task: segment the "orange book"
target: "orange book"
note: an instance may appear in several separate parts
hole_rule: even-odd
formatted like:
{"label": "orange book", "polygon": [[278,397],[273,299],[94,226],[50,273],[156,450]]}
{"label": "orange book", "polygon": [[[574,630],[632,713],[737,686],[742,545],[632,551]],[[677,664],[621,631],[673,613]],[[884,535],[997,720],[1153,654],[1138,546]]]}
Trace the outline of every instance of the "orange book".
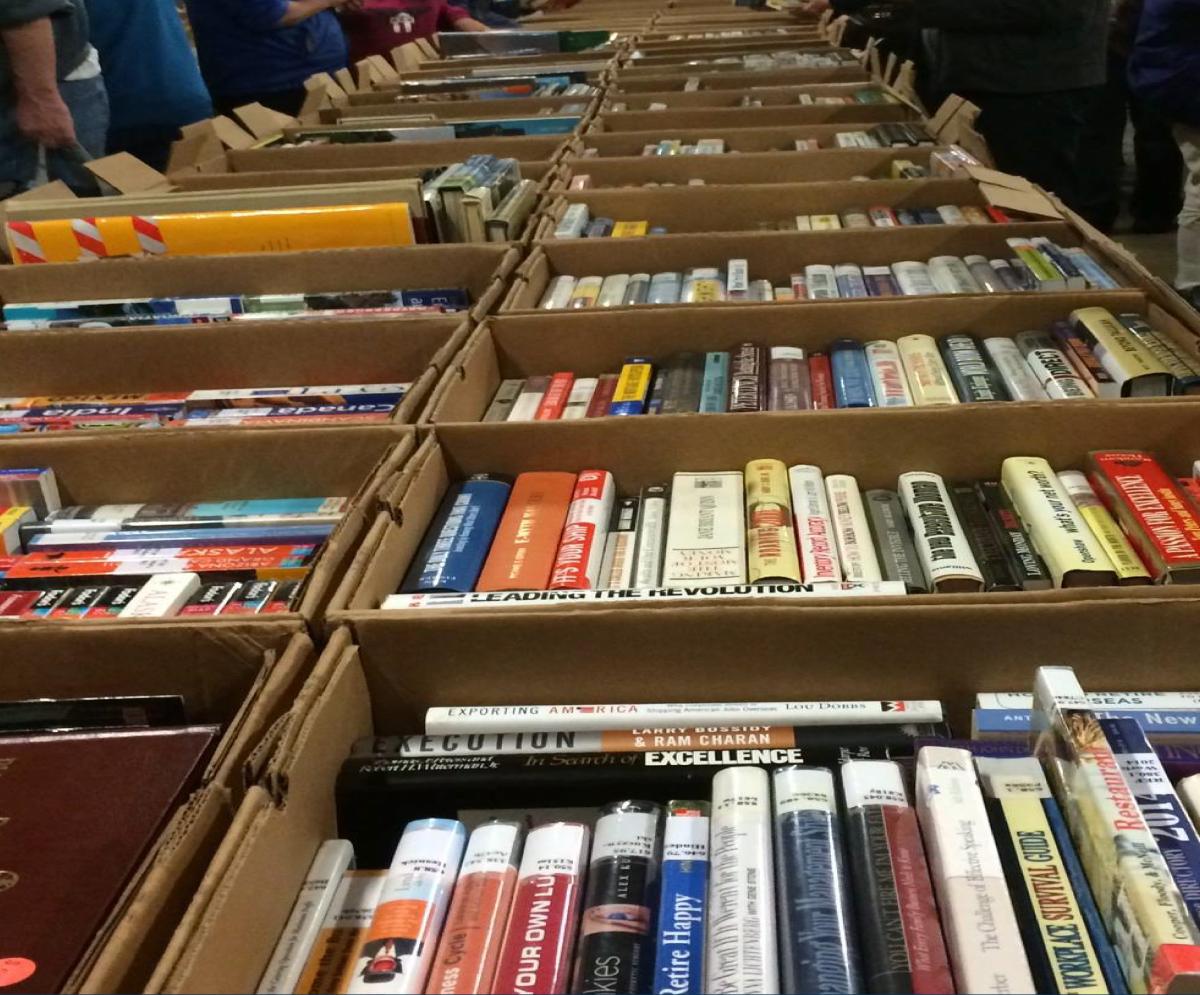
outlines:
{"label": "orange book", "polygon": [[544,590],[548,585],[560,538],[574,490],[576,474],[563,472],[526,472],[517,477],[476,587],[476,591]]}

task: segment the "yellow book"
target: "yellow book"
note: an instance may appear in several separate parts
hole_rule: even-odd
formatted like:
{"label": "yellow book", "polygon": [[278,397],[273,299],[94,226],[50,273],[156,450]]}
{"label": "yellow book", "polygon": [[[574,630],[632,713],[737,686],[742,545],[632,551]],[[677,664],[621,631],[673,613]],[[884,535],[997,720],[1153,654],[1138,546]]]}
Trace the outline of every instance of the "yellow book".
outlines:
{"label": "yellow book", "polygon": [[1044,559],[1057,587],[1104,586],[1115,584],[1117,577],[1113,565],[1104,549],[1081,516],[1069,494],[1048,462],[1040,457],[1010,457],[1002,463],[1001,482],[1029,536],[1035,551]]}
{"label": "yellow book", "polygon": [[897,339],[897,345],[914,404],[918,406],[933,406],[959,403],[959,399],[950,379],[948,371],[932,336],[921,334],[911,334]]}
{"label": "yellow book", "polygon": [[1153,579],[1118,524],[1100,500],[1082,472],[1076,471],[1064,471],[1059,474],[1059,479],[1075,506],[1110,559],[1115,570],[1119,584],[1153,584]]}
{"label": "yellow book", "polygon": [[801,574],[794,530],[787,467],[781,460],[759,459],[747,463],[744,473],[747,530],[748,578],[750,583],[786,581],[800,583]]}
{"label": "yellow book", "polygon": [[841,219],[835,214],[815,214],[810,216],[810,220],[811,230],[833,230],[842,228]]}
{"label": "yellow book", "polygon": [[648,229],[648,223],[645,221],[616,221],[611,234],[612,238],[633,237],[637,237],[646,236]]}
{"label": "yellow book", "polygon": [[24,524],[32,524],[38,520],[32,508],[23,506],[8,506],[0,509],[0,553],[7,555],[15,555],[23,552],[20,536],[20,526]]}
{"label": "yellow book", "polygon": [[386,870],[352,870],[346,872],[309,954],[295,992],[312,994],[347,991],[354,976],[358,950],[370,924],[387,875]]}
{"label": "yellow book", "polygon": [[410,245],[416,240],[408,204],[391,202],[268,210],[198,212],[149,216],[118,216],[7,222],[6,232],[13,261],[18,264],[44,262],[73,262],[108,256],[168,255],[179,256]]}
{"label": "yellow book", "polygon": [[608,413],[614,415],[626,415],[643,414],[649,395],[653,371],[652,364],[647,360],[633,357],[623,365]]}
{"label": "yellow book", "polygon": [[1122,396],[1164,396],[1170,393],[1175,377],[1146,345],[1134,335],[1107,310],[1101,307],[1089,307],[1071,311],[1070,318],[1075,331],[1093,351],[1101,365],[1120,386]]}

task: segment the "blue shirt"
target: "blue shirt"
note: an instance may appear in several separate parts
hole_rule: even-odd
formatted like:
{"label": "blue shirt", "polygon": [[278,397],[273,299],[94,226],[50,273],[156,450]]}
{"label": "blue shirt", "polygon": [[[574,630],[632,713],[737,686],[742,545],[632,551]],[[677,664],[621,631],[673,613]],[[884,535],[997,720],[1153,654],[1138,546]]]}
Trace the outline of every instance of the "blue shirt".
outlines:
{"label": "blue shirt", "polygon": [[347,46],[335,13],[327,10],[289,27],[276,26],[287,10],[287,0],[186,0],[202,73],[212,94],[218,98],[247,97],[302,87],[308,77],[319,72],[334,72],[347,66]]}
{"label": "blue shirt", "polygon": [[91,22],[91,41],[99,53],[110,105],[111,127],[117,129],[151,126],[180,127],[212,116],[212,106],[178,13],[172,0],[86,0]]}

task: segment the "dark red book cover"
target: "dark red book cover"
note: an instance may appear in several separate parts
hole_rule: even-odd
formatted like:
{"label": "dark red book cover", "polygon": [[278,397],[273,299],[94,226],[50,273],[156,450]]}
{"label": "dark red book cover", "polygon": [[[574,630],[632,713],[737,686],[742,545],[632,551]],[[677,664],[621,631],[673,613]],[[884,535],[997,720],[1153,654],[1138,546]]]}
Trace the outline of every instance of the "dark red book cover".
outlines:
{"label": "dark red book cover", "polygon": [[67,735],[0,738],[0,941],[1,987],[4,993],[56,992],[63,988],[166,823],[198,783],[220,729],[208,726],[182,728],[81,733]]}

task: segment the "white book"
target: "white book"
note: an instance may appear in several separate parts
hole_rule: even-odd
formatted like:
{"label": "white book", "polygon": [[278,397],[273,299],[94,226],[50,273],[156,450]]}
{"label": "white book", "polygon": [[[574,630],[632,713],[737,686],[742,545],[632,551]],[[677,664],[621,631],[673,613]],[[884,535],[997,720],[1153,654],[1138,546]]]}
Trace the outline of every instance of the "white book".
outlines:
{"label": "white book", "polygon": [[892,264],[891,269],[903,295],[911,296],[932,295],[940,292],[931,277],[928,266],[922,262],[908,260]]}
{"label": "white book", "polygon": [[539,309],[557,310],[567,308],[570,301],[576,285],[576,278],[569,275],[559,275],[550,281],[538,305]]}
{"label": "white book", "polygon": [[201,588],[200,576],[195,573],[164,573],[151,576],[118,615],[120,619],[167,617],[175,616],[192,595]]}
{"label": "white book", "polygon": [[929,260],[928,269],[930,277],[940,293],[956,294],[967,293],[983,293],[984,289],[975,278],[963,260],[957,256],[944,255],[934,257]]}
{"label": "white book", "polygon": [[668,507],[668,488],[656,485],[641,490],[636,535],[636,543],[633,587],[638,588],[656,588],[660,586]]}
{"label": "white book", "polygon": [[747,568],[743,496],[743,474],[737,470],[713,473],[678,472],[673,477],[665,554],[661,586],[694,586],[701,581],[707,584],[745,584]]}
{"label": "white book", "polygon": [[581,237],[588,224],[590,219],[587,205],[583,203],[575,203],[568,206],[557,226],[554,233],[554,239],[571,239]]}
{"label": "white book", "polygon": [[630,275],[626,273],[608,275],[604,279],[596,303],[597,307],[612,307],[622,305],[630,279]]}
{"label": "white book", "polygon": [[877,405],[883,407],[913,406],[914,402],[907,380],[899,348],[895,342],[888,340],[875,340],[866,343],[864,349],[871,375]]}
{"label": "white book", "polygon": [[989,823],[988,815],[975,771],[972,754],[967,750],[924,746],[917,756],[916,803],[951,964],[959,992],[1036,993],[1000,858]]}
{"label": "white book", "polygon": [[857,582],[877,582],[883,580],[857,480],[852,475],[834,474],[824,478],[833,520],[839,558],[845,580]]}
{"label": "white book", "polygon": [[789,468],[789,479],[803,578],[806,583],[817,584],[839,583],[843,579],[833,518],[830,510],[822,470],[814,465],[796,465]]}
{"label": "white book", "polygon": [[807,298],[813,300],[834,299],[840,297],[836,279],[836,275],[833,265],[812,264],[805,267],[805,284],[807,288]]}
{"label": "white book", "polygon": [[[1191,710],[1200,710],[1200,692],[1174,691],[1161,692],[1149,691],[1096,691],[1085,694],[1087,706],[1095,710],[1147,711],[1158,710],[1184,711]],[[976,708],[990,710],[1027,710],[1033,707],[1034,695],[1030,692],[981,692],[976,694]]]}
{"label": "white book", "polygon": [[914,534],[914,540],[926,573],[937,593],[977,592],[983,590],[984,580],[942,478],[933,472],[911,471],[899,475],[898,488]]}
{"label": "white book", "polygon": [[580,378],[574,381],[560,420],[574,420],[584,418],[598,384],[598,378]]}
{"label": "white book", "polygon": [[1049,396],[1031,369],[1014,340],[1002,337],[990,337],[983,340],[983,345],[1002,379],[1011,398],[1016,401],[1029,401],[1048,400]]}
{"label": "white book", "polygon": [[1094,393],[1085,381],[1078,377],[1070,361],[1049,336],[1042,332],[1034,330],[1019,333],[1016,337],[1016,344],[1026,361],[1027,365],[1050,399],[1088,399],[1094,397]]}

